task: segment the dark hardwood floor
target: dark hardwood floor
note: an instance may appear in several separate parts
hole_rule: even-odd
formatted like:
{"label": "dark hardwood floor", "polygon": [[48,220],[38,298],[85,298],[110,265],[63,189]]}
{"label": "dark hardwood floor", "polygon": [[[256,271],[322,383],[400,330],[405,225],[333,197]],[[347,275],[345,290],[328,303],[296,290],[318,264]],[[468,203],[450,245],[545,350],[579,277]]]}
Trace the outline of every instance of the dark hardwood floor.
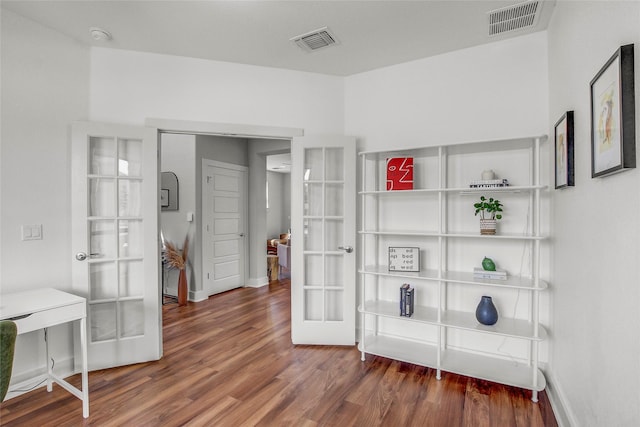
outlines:
{"label": "dark hardwood floor", "polygon": [[[242,288],[212,297],[203,302],[180,307],[175,304],[164,305],[164,357],[159,361],[93,372],[89,373],[90,395],[90,418],[82,419],[81,402],[55,384],[52,394],[41,388],[2,403],[0,411],[0,424],[4,426],[310,426],[540,426],[557,426],[546,393],[542,392],[538,404],[532,402],[528,391],[447,373],[438,382],[432,369],[372,356],[362,363],[356,347],[292,346],[290,339],[290,284],[287,279],[259,289]],[[76,385],[80,383],[79,374],[69,380]]]}

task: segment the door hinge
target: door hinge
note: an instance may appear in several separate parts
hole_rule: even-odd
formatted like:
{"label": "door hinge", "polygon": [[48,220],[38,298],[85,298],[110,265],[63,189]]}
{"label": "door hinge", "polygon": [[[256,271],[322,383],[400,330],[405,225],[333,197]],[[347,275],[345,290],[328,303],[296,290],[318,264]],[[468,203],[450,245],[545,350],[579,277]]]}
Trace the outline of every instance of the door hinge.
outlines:
{"label": "door hinge", "polygon": [[207,176],[207,184],[209,184],[212,177],[211,176]]}

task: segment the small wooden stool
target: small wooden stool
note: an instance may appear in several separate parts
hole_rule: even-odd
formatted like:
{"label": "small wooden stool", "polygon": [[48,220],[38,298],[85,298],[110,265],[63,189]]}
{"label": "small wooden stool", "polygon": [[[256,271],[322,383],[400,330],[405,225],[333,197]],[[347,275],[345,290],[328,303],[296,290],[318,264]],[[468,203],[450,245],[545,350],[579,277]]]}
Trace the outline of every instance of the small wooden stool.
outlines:
{"label": "small wooden stool", "polygon": [[279,276],[279,267],[278,256],[276,255],[267,255],[267,269],[269,280],[270,281],[278,280]]}

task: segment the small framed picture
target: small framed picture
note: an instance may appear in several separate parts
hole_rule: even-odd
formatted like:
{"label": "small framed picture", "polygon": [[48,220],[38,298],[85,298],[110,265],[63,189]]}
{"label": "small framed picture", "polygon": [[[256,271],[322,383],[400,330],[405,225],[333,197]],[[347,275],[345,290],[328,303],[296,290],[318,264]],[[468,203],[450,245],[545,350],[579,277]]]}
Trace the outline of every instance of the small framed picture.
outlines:
{"label": "small framed picture", "polygon": [[417,247],[389,247],[388,251],[389,261],[389,271],[420,272],[420,249]]}
{"label": "small framed picture", "polygon": [[161,189],[160,193],[160,197],[161,207],[169,207],[169,190],[167,189]]}
{"label": "small framed picture", "polygon": [[555,189],[563,188],[574,185],[574,111],[567,111],[555,125]]}
{"label": "small framed picture", "polygon": [[590,84],[591,108],[591,136],[592,178],[604,176],[636,167],[635,140],[634,58],[634,46],[631,44],[620,47],[596,75]]}

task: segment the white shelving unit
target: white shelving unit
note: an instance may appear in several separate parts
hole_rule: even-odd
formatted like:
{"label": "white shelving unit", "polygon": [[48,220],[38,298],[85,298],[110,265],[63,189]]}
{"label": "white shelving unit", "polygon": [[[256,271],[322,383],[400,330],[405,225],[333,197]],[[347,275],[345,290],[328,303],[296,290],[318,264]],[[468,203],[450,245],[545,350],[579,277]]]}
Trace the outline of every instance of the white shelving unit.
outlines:
{"label": "white shelving unit", "polygon": [[[362,254],[359,270],[361,331],[359,347],[363,361],[367,353],[434,368],[440,380],[442,371],[465,375],[531,390],[534,403],[538,401],[538,391],[545,389],[545,378],[539,368],[539,343],[548,337],[539,319],[540,293],[549,286],[541,277],[541,243],[546,237],[541,234],[540,210],[541,194],[547,187],[540,182],[540,147],[546,136],[429,147],[360,152],[362,178],[360,195],[362,211],[360,233]],[[509,274],[507,280],[475,279],[469,253],[465,253],[468,247],[484,250],[501,249],[508,253],[520,247],[530,267],[526,274]],[[511,218],[504,231],[492,236],[481,235],[471,206],[480,195],[499,198],[505,206],[505,218]],[[468,334],[486,334],[523,343],[526,355],[516,360],[499,353],[464,347],[464,341]],[[414,157],[414,190],[386,191],[386,159],[392,157]],[[492,326],[481,325],[474,316],[477,292],[497,294],[516,307],[501,313],[498,322]],[[386,256],[389,246],[421,247],[421,268],[419,272],[389,271]],[[468,188],[468,182],[479,177],[482,165],[487,169],[495,169],[506,163],[515,176],[505,176],[513,186],[496,188]],[[399,316],[399,286],[410,282],[416,289],[416,306],[412,317]],[[527,306],[516,315],[518,301]],[[508,210],[512,200],[520,209]]]}

